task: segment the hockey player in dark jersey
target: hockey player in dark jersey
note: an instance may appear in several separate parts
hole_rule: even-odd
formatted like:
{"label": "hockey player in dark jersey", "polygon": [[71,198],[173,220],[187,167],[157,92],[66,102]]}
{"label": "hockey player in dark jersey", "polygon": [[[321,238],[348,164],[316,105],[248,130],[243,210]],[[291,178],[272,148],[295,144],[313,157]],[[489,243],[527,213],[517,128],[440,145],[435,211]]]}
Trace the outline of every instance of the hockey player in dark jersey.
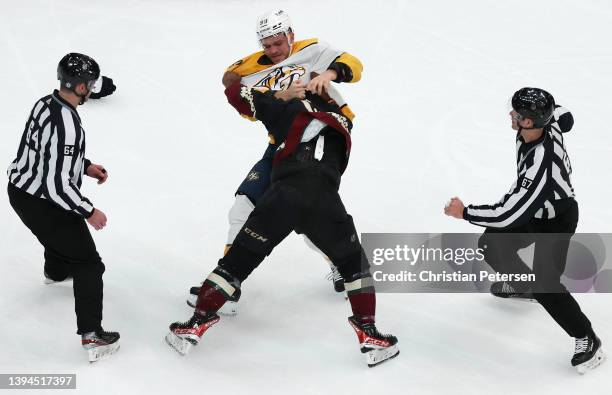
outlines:
{"label": "hockey player in dark jersey", "polygon": [[187,322],[176,322],[170,325],[170,331],[165,340],[181,354],[186,354],[198,342],[205,331],[219,320],[218,309],[229,299],[240,293],[242,284],[250,274],[292,230],[306,235],[331,259],[343,276],[353,314],[348,320],[359,338],[361,352],[365,353],[368,365],[374,366],[399,354],[397,337],[380,334],[375,325],[375,295],[370,272],[351,217],[346,211],[338,193],[341,176],[348,163],[351,146],[350,130],[352,126],[350,120],[341,113],[337,105],[328,103],[319,96],[307,93],[304,100],[296,98],[287,101],[280,99],[282,93],[268,90],[262,91],[235,84],[226,89],[227,100],[242,114],[255,117],[262,122],[280,145],[273,158],[272,184],[258,203],[237,235],[232,247],[205,281],[200,290],[194,314]]}
{"label": "hockey player in dark jersey", "polygon": [[[307,88],[330,97],[340,106],[343,114],[352,120],[354,114],[329,82],[346,83],[354,83],[360,81],[362,68],[361,62],[355,57],[346,52],[341,51],[315,38],[295,41],[294,30],[288,14],[281,9],[264,14],[258,18],[256,30],[257,38],[262,46],[262,50],[240,59],[227,68],[221,80],[225,88],[237,82],[248,87],[261,87],[281,92],[280,94],[287,97],[303,97]],[[224,253],[229,250],[238,232],[244,224],[248,216],[270,185],[270,177],[272,166],[272,158],[278,146],[278,142],[270,135],[270,141],[261,159],[255,163],[235,192],[235,199],[228,215],[230,225]],[[334,265],[330,263],[330,277],[333,281],[336,292],[344,292],[343,280]],[[231,300],[218,312],[223,315],[235,315],[237,311],[237,300]],[[194,308],[200,286],[193,286],[190,290],[187,303]],[[321,252],[306,238],[307,245],[315,250]]]}
{"label": "hockey player in dark jersey", "polygon": [[[494,295],[504,297],[531,297],[538,301],[564,330],[575,339],[575,350],[571,363],[581,374],[599,365],[605,358],[600,339],[596,335],[589,320],[581,310],[578,304],[561,282],[571,237],[575,232],[578,220],[578,208],[570,178],[571,168],[562,133],[570,130],[574,120],[568,112],[557,109],[557,117],[553,117],[556,108],[554,98],[547,91],[535,88],[522,88],[513,95],[511,116],[513,129],[517,131],[516,141],[517,159],[517,179],[507,194],[497,203],[490,205],[465,205],[459,198],[452,198],[444,210],[446,214],[487,228],[479,241],[479,247],[483,249],[486,261],[497,273],[510,274],[535,274],[535,281],[527,283],[515,282],[493,283],[491,291]],[[534,244],[533,270],[517,255],[518,250]]]}

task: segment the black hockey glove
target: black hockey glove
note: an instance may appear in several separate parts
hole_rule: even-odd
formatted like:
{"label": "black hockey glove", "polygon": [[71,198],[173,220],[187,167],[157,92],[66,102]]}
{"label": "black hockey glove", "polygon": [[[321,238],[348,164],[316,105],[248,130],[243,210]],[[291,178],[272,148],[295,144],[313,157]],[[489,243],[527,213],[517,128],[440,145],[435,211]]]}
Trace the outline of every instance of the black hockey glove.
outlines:
{"label": "black hockey glove", "polygon": [[111,95],[116,89],[116,87],[113,82],[112,78],[109,78],[105,76],[102,76],[102,85],[99,92],[92,92],[90,96],[91,99],[99,99],[106,96]]}

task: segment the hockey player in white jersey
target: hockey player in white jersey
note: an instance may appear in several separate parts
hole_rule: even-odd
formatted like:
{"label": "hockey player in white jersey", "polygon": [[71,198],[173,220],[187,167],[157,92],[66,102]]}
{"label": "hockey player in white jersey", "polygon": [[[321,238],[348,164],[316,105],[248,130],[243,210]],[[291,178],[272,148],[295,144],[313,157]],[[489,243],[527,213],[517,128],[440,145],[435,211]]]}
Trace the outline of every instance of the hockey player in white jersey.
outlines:
{"label": "hockey player in white jersey", "polygon": [[[288,99],[295,97],[303,98],[307,90],[322,95],[328,100],[333,101],[340,107],[343,114],[352,120],[354,115],[342,97],[334,88],[331,82],[356,82],[360,80],[362,68],[361,62],[353,56],[317,39],[295,41],[291,20],[286,12],[280,10],[264,14],[258,18],[256,29],[257,38],[263,49],[239,60],[228,67],[223,76],[222,83],[226,87],[238,82],[245,86],[280,91],[283,98]],[[273,155],[278,146],[271,135],[270,140],[262,158],[252,168],[236,191],[234,203],[228,215],[230,226],[224,253],[229,250],[237,234],[260,198],[269,186]],[[334,282],[334,287],[337,292],[344,292],[344,281],[334,265],[330,262],[331,271],[330,276]],[[225,304],[220,313],[233,316],[237,311],[237,298]],[[191,287],[187,303],[194,308],[200,286]],[[316,251],[320,251],[305,237],[307,244]]]}

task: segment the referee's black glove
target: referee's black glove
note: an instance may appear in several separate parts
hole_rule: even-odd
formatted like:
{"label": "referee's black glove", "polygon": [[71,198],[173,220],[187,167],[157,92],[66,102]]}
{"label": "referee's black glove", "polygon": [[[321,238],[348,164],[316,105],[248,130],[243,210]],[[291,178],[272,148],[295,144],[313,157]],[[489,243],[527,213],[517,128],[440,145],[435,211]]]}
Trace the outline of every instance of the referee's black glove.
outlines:
{"label": "referee's black glove", "polygon": [[90,96],[91,99],[99,99],[106,96],[111,95],[116,89],[116,87],[113,82],[112,78],[109,78],[105,76],[102,76],[102,83],[99,92],[92,92]]}

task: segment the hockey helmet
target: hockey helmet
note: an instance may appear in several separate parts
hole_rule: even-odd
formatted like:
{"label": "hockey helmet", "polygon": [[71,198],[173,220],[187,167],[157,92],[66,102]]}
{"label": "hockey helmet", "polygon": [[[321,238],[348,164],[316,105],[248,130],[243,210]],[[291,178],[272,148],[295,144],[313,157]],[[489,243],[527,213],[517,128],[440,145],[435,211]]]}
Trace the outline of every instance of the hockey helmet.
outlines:
{"label": "hockey helmet", "polygon": [[73,91],[79,83],[84,83],[88,84],[88,89],[91,89],[91,85],[100,77],[100,69],[98,63],[93,59],[86,55],[78,53],[69,53],[62,58],[59,63],[57,69],[57,78],[61,81],[61,86]]}
{"label": "hockey helmet", "polygon": [[265,38],[282,34],[288,35],[289,33],[293,31],[291,21],[289,15],[282,10],[277,10],[275,11],[269,12],[260,16],[257,21],[256,32],[257,38],[259,42]]}
{"label": "hockey helmet", "polygon": [[540,128],[546,126],[552,118],[555,106],[554,99],[552,95],[543,89],[526,87],[521,89],[514,93],[511,103],[514,110],[524,118],[532,119],[535,128]]}

